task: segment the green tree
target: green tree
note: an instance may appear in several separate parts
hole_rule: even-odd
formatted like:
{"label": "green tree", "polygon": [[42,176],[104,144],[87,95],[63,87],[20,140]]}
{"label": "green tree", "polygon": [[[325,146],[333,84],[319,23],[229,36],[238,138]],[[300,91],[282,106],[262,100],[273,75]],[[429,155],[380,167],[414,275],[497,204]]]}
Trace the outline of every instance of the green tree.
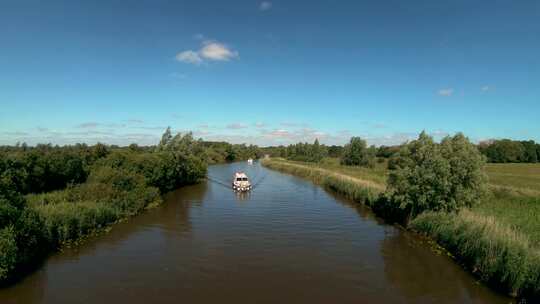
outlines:
{"label": "green tree", "polygon": [[375,153],[374,149],[368,149],[366,141],[358,137],[352,137],[349,143],[344,147],[342,156],[341,163],[345,165],[354,166],[373,167],[375,163]]}
{"label": "green tree", "polygon": [[319,162],[325,157],[327,153],[325,147],[321,145],[320,144],[318,139],[315,139],[314,143],[312,146],[311,150],[311,154],[310,161],[315,162]]}
{"label": "green tree", "polygon": [[390,172],[385,195],[389,200],[405,212],[407,219],[411,219],[425,211],[445,211],[449,212],[456,211],[465,206],[471,206],[478,201],[485,192],[486,179],[483,169],[485,159],[476,148],[463,134],[459,133],[452,137],[445,137],[440,144],[435,143],[431,137],[422,131],[418,139],[404,145],[396,157],[395,164],[396,168]]}
{"label": "green tree", "polygon": [[535,141],[531,140],[527,141],[522,141],[520,142],[523,147],[523,154],[520,161],[530,163],[534,163],[538,162],[538,160]]}
{"label": "green tree", "polygon": [[170,127],[168,127],[162,136],[162,137],[158,146],[158,150],[162,150],[166,148],[169,144],[172,139],[172,135]]}
{"label": "green tree", "polygon": [[231,162],[236,160],[237,158],[237,154],[233,146],[232,145],[228,145],[226,149],[226,155],[225,157],[226,161]]}
{"label": "green tree", "polygon": [[331,157],[337,158],[341,157],[343,152],[343,147],[341,146],[333,145],[328,147],[328,156]]}

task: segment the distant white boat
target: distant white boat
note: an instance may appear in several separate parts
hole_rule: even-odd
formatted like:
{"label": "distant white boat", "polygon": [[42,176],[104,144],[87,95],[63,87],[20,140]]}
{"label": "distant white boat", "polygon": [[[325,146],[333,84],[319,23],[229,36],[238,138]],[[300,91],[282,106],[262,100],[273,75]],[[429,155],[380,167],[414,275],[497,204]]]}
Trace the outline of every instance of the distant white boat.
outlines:
{"label": "distant white boat", "polygon": [[250,158],[247,160],[248,164],[253,164],[253,159]]}

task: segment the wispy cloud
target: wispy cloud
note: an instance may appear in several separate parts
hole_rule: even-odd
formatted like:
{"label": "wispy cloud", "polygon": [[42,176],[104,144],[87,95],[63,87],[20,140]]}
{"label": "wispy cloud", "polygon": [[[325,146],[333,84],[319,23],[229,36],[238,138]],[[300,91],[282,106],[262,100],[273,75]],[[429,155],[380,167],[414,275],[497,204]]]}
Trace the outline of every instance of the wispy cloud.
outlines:
{"label": "wispy cloud", "polygon": [[193,130],[193,134],[196,138],[197,137],[205,136],[211,134],[211,132],[207,130],[195,130],[194,132]]}
{"label": "wispy cloud", "polygon": [[277,129],[272,131],[271,131],[265,134],[266,135],[271,137],[286,138],[290,137],[293,134],[287,130],[283,129]]}
{"label": "wispy cloud", "polygon": [[305,123],[289,122],[283,122],[279,125],[286,127],[305,127],[303,128],[309,127],[309,124]]}
{"label": "wispy cloud", "polygon": [[229,47],[225,44],[217,41],[209,40],[203,40],[201,47],[198,51],[190,50],[183,51],[177,54],[175,57],[177,61],[192,64],[198,65],[206,61],[229,61],[239,57],[239,53]]}
{"label": "wispy cloud", "polygon": [[144,124],[144,120],[140,119],[130,119],[129,118],[128,123],[135,124]]}
{"label": "wispy cloud", "polygon": [[432,132],[429,132],[430,135],[434,137],[439,138],[445,137],[449,135],[450,135],[450,133],[446,131],[439,129]]}
{"label": "wispy cloud", "polygon": [[164,131],[168,128],[165,126],[147,126],[143,127],[139,127],[139,129],[148,130],[159,130]]}
{"label": "wispy cloud", "polygon": [[438,95],[442,96],[446,96],[447,97],[453,95],[454,91],[454,89],[452,88],[443,88],[438,91]]}
{"label": "wispy cloud", "polygon": [[203,34],[199,33],[196,34],[192,37],[197,40],[206,40],[205,36]]}
{"label": "wispy cloud", "polygon": [[388,146],[397,145],[417,138],[418,134],[411,132],[395,132],[397,133],[385,134],[387,135],[363,136],[363,138],[367,141],[369,145],[374,145],[379,146],[383,145]]}
{"label": "wispy cloud", "polygon": [[261,122],[257,122],[256,124],[255,122],[255,127],[258,128],[263,128],[267,125],[265,123]]}
{"label": "wispy cloud", "polygon": [[11,132],[2,132],[2,134],[10,136],[25,136],[29,135],[29,133],[20,131],[15,131]]}
{"label": "wispy cloud", "polygon": [[228,129],[242,129],[247,128],[247,125],[240,123],[232,123],[228,125],[225,127]]}
{"label": "wispy cloud", "polygon": [[482,92],[486,92],[491,90],[491,87],[487,85],[483,86],[482,85],[481,90]]}
{"label": "wispy cloud", "polygon": [[202,63],[203,61],[202,59],[197,52],[191,50],[187,50],[177,54],[175,58],[176,58],[177,61],[191,64],[195,64],[197,65]]}
{"label": "wispy cloud", "polygon": [[272,3],[268,1],[264,1],[260,3],[259,8],[260,11],[266,11],[271,9],[272,7]]}
{"label": "wispy cloud", "polygon": [[100,124],[96,122],[84,122],[86,123],[82,123],[78,125],[77,124],[77,128],[95,128],[99,126]]}
{"label": "wispy cloud", "polygon": [[122,123],[110,123],[106,124],[103,124],[104,127],[111,128],[122,128],[126,127],[126,124]]}

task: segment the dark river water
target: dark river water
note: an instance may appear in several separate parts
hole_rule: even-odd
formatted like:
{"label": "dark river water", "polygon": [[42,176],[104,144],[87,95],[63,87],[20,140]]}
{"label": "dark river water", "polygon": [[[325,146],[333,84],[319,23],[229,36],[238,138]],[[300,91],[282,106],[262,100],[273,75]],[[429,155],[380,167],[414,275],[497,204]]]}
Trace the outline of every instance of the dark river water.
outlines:
{"label": "dark river water", "polygon": [[[165,204],[123,223],[115,225],[110,233],[93,238],[77,249],[69,249],[51,256],[41,268],[14,286],[0,290],[0,303],[281,303],[507,303],[511,300],[489,290],[445,256],[440,256],[414,236],[381,222],[366,208],[332,195],[308,181],[266,169],[257,164],[236,163],[209,167],[209,176],[215,181],[183,188],[167,195]],[[228,186],[235,170],[245,170],[257,187],[245,195],[234,194]]]}

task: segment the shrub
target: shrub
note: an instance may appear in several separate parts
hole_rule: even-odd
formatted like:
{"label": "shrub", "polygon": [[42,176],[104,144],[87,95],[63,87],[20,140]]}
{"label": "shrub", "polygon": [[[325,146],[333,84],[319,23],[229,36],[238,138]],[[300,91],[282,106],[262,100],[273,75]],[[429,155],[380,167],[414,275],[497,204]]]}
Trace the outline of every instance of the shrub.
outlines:
{"label": "shrub", "polygon": [[15,226],[15,232],[17,248],[18,248],[17,255],[17,264],[24,267],[24,266],[29,267],[42,257],[46,255],[50,248],[49,237],[47,233],[43,229],[45,222],[38,212],[30,208],[25,208],[17,220]]}
{"label": "shrub", "polygon": [[483,172],[484,158],[470,141],[461,134],[444,138],[440,144],[435,143],[431,137],[422,131],[418,139],[403,146],[393,163],[396,169],[392,170],[389,175],[386,197],[400,208],[405,210],[410,219],[427,210],[436,211],[456,211],[465,206],[472,206],[485,192],[485,185],[486,179]]}
{"label": "shrub", "polygon": [[15,233],[13,227],[9,226],[2,229],[0,229],[0,281],[7,279],[8,275],[15,267],[17,259],[17,248],[15,238]]}

